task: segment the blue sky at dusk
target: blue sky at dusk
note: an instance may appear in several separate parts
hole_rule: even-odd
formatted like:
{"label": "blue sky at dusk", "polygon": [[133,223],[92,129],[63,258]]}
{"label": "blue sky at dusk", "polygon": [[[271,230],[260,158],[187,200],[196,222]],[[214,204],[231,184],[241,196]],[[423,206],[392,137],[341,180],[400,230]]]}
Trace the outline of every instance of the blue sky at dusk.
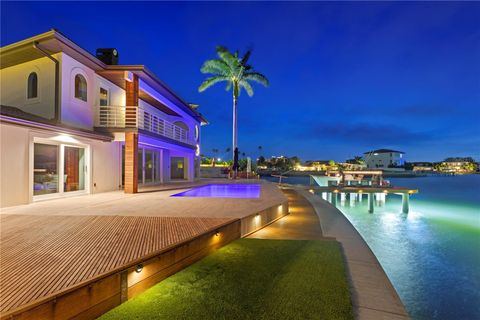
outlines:
{"label": "blue sky at dusk", "polygon": [[119,50],[121,64],[145,64],[186,100],[200,105],[200,110],[212,123],[203,128],[202,154],[210,155],[212,148],[224,150],[231,145],[232,97],[222,84],[198,94],[198,86],[205,77],[199,70],[204,60],[215,57],[215,46],[220,44],[232,49],[253,49],[251,63],[271,80],[270,88],[255,86],[255,95],[250,99],[245,92],[239,98],[239,145],[241,150],[254,157],[258,155],[257,146],[263,146],[265,156],[278,155],[299,156],[303,159],[329,159],[342,160],[375,148],[392,148],[405,151],[407,161],[440,160],[449,156],[480,156],[480,2],[371,3],[328,2],[322,3],[217,3],[129,3],[123,2],[37,3],[1,2],[1,46],[56,28],[92,54],[99,47],[114,47]]}

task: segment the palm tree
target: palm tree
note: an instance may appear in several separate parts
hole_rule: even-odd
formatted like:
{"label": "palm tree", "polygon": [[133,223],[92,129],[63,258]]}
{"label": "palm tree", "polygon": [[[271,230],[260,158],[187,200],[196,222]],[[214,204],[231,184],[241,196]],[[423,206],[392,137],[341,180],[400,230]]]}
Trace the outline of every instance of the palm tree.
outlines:
{"label": "palm tree", "polygon": [[242,87],[250,97],[254,94],[250,81],[256,82],[268,87],[269,82],[267,78],[262,74],[254,70],[252,66],[248,64],[251,53],[250,49],[240,58],[238,52],[232,53],[225,47],[219,46],[215,49],[219,58],[205,61],[200,71],[205,74],[212,74],[199,87],[199,92],[202,92],[217,83],[222,82],[227,82],[226,89],[228,91],[233,88],[233,122],[232,153],[238,147],[237,140],[237,103]]}
{"label": "palm tree", "polygon": [[259,156],[260,158],[263,148],[262,146],[258,146]]}

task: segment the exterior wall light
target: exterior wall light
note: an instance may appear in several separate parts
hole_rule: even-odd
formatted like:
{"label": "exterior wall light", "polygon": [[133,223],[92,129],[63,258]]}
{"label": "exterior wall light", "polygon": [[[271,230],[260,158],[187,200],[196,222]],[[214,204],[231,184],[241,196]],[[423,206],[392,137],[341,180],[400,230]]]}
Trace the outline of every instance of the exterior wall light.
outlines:
{"label": "exterior wall light", "polygon": [[143,264],[138,264],[135,268],[135,272],[138,273],[140,273],[143,269]]}
{"label": "exterior wall light", "polygon": [[215,236],[218,237],[219,236],[219,232],[218,229],[215,233]]}

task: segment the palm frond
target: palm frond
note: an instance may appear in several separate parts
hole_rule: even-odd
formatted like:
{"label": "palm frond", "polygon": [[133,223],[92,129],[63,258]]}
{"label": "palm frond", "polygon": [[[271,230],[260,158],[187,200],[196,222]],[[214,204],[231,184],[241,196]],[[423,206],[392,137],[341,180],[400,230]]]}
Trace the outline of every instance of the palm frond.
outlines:
{"label": "palm frond", "polygon": [[266,88],[269,84],[269,80],[262,74],[257,72],[252,71],[248,71],[243,74],[244,79],[253,81],[261,84],[265,86]]}
{"label": "palm frond", "polygon": [[220,46],[218,47],[217,48],[217,53],[221,60],[225,62],[230,68],[233,74],[240,66],[239,61],[237,57],[233,54],[229,52],[227,48]]}
{"label": "palm frond", "polygon": [[245,80],[240,81],[240,86],[244,88],[247,93],[250,97],[253,96],[254,92],[252,86]]}
{"label": "palm frond", "polygon": [[247,63],[250,57],[252,52],[251,50],[247,50],[247,51],[243,56],[241,60],[241,64],[244,66],[247,66]]}
{"label": "palm frond", "polygon": [[227,84],[225,90],[228,91],[231,89],[232,85],[232,81],[230,80],[226,82],[228,83]]}
{"label": "palm frond", "polygon": [[214,76],[206,79],[198,88],[199,92],[203,92],[204,91],[215,84],[219,82],[226,81],[228,81],[228,77],[222,76]]}
{"label": "palm frond", "polygon": [[207,60],[202,66],[200,70],[202,73],[207,74],[224,75],[224,76],[228,75],[230,67],[222,60],[216,59],[212,59],[214,60]]}

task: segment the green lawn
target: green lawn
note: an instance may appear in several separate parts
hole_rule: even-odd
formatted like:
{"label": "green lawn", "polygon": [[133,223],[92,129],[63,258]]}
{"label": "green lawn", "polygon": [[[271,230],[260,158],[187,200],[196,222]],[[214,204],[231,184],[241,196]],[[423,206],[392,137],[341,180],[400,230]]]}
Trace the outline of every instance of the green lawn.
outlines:
{"label": "green lawn", "polygon": [[340,245],[335,241],[262,240],[252,239],[240,239],[224,247],[207,257],[163,281],[131,300],[103,315],[100,319],[199,319],[203,320],[218,319],[353,319],[350,295]]}

